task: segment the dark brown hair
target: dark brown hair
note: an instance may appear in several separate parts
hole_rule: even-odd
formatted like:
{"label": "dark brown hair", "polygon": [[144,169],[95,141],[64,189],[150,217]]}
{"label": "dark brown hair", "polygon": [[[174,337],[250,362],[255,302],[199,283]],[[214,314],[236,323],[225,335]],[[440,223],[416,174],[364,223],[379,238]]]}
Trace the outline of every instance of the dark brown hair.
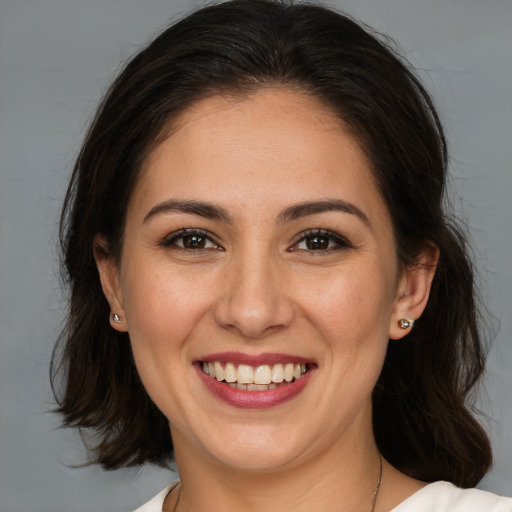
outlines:
{"label": "dark brown hair", "polygon": [[93,255],[93,236],[101,234],[108,240],[111,257],[120,256],[127,205],[143,162],[174,118],[198,100],[216,94],[247,94],[265,87],[293,88],[318,99],[347,125],[367,155],[393,221],[398,256],[402,264],[415,266],[418,252],[428,242],[440,248],[440,258],[427,308],[404,343],[391,341],[382,373],[374,392],[374,432],[381,453],[402,472],[426,481],[442,479],[463,486],[474,486],[490,467],[491,453],[487,436],[468,410],[469,394],[484,369],[484,354],[479,335],[472,267],[466,251],[463,233],[443,212],[447,158],[444,134],[428,93],[383,37],[375,36],[347,17],[318,6],[266,0],[235,0],[199,10],[167,29],[129,63],[110,88],[97,113],[75,165],[62,213],[61,238],[64,271],[71,291],[69,317],[53,356],[52,383],[62,374],[65,387],[57,400],[66,425],[89,429],[98,436],[92,459],[110,469],[150,462],[164,464],[173,456],[168,422],[147,395],[136,372],[128,336],[109,328],[109,306],[103,295]]}

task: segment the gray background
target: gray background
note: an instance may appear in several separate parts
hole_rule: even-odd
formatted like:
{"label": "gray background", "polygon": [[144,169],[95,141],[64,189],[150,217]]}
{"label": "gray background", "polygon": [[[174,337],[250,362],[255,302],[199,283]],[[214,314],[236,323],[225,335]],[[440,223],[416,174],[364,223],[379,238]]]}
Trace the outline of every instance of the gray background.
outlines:
{"label": "gray background", "polygon": [[[121,511],[136,507],[173,478],[168,472],[153,468],[106,473],[97,468],[72,469],[68,466],[83,461],[84,453],[78,434],[58,428],[58,419],[47,412],[53,406],[48,379],[48,364],[65,305],[57,277],[55,244],[58,214],[69,173],[92,111],[108,83],[123,62],[166,25],[167,20],[203,4],[197,0],[0,0],[0,403],[0,511]],[[398,40],[433,95],[446,127],[451,150],[452,194],[455,209],[467,220],[476,249],[475,259],[480,270],[485,300],[501,326],[490,351],[486,389],[479,398],[495,448],[495,467],[479,486],[500,493],[512,495],[512,376],[509,365],[512,360],[512,275],[510,261],[512,253],[512,171],[512,2],[508,0],[341,0],[331,3]]]}

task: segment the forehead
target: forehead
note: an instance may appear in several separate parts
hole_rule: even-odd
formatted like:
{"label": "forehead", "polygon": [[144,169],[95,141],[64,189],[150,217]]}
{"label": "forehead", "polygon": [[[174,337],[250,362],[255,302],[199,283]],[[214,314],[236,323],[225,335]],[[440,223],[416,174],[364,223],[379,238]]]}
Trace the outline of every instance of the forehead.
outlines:
{"label": "forehead", "polygon": [[357,141],[350,133],[342,121],[316,99],[295,91],[279,89],[268,89],[242,96],[214,96],[200,101],[184,111],[172,125],[166,138],[151,152],[144,165],[134,194],[137,198],[136,202],[165,200],[174,195],[187,198],[215,200],[233,204],[237,200],[265,205],[272,200],[276,203],[304,201],[321,197],[330,197],[334,191],[347,197],[369,193],[374,201],[380,199],[367,158]]}

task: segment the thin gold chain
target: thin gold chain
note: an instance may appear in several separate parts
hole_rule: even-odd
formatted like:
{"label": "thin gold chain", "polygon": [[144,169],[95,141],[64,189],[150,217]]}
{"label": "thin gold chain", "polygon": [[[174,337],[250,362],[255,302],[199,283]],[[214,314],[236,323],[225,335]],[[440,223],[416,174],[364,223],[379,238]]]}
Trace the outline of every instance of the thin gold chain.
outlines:
{"label": "thin gold chain", "polygon": [[380,489],[382,478],[383,464],[382,457],[379,453],[380,463],[380,465],[379,474],[376,487],[372,495],[372,502],[370,510],[370,512],[374,512],[375,510],[376,503],[378,494]]}

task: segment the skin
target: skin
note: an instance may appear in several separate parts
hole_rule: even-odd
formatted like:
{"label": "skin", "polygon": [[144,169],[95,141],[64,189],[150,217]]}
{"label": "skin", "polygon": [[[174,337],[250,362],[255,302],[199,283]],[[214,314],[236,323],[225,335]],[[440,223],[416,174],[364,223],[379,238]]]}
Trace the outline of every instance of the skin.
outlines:
{"label": "skin", "polygon": [[[138,371],[149,395],[169,420],[182,486],[178,510],[295,510],[340,511],[368,511],[379,472],[379,457],[371,426],[371,393],[380,372],[389,338],[398,339],[408,334],[396,325],[400,318],[418,318],[425,307],[437,257],[435,248],[425,249],[418,268],[402,268],[397,259],[390,215],[373,179],[366,157],[344,126],[313,99],[288,90],[270,89],[237,98],[218,96],[198,102],[175,122],[170,136],[155,149],[146,162],[129,204],[120,266],[103,251],[95,251],[106,299],[122,320],[111,327],[129,332]],[[274,351],[304,357],[317,365],[303,392],[277,407],[254,410],[236,408],[214,397],[202,382],[193,363],[207,353],[234,351],[255,355]],[[389,510],[423,485],[405,476],[386,463],[376,511]],[[285,210],[308,201],[340,200],[351,205],[352,212],[331,209],[290,219],[282,215]],[[223,210],[225,217],[211,218],[202,214],[165,209],[162,205],[169,201],[203,201]],[[202,249],[185,249],[182,243],[191,241],[175,234],[184,228],[200,230]],[[333,236],[320,233],[317,246],[308,230],[328,230]],[[174,510],[177,493],[170,494],[164,510]],[[97,236],[96,248],[107,245]]]}

